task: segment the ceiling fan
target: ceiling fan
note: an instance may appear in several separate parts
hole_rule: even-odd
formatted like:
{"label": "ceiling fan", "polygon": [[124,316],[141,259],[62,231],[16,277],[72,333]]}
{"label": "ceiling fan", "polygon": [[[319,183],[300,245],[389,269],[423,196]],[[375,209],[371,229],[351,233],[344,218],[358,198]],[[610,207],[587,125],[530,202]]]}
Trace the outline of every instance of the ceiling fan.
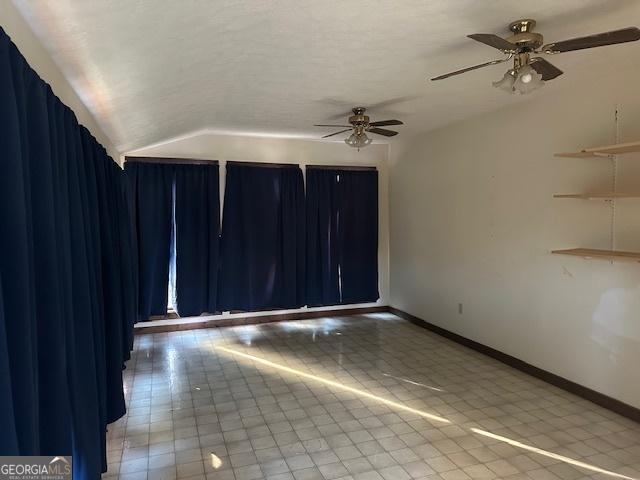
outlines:
{"label": "ceiling fan", "polygon": [[493,82],[493,86],[501,89],[510,93],[526,94],[544,85],[545,81],[553,79],[563,74],[561,70],[540,56],[530,56],[534,54],[555,54],[640,40],[640,29],[632,27],[602,33],[548,44],[544,44],[542,35],[532,31],[536,24],[536,20],[528,19],[523,19],[512,22],[508,28],[513,34],[505,39],[493,34],[472,34],[467,37],[500,50],[506,57],[462,69],[432,78],[432,81],[445,79],[457,75],[481,68],[506,62],[513,59],[513,67],[506,72],[501,80]]}
{"label": "ceiling fan", "polygon": [[356,107],[352,109],[353,115],[348,118],[348,122],[352,125],[313,125],[320,127],[337,127],[345,129],[324,136],[321,138],[327,138],[352,130],[352,134],[344,141],[351,147],[359,149],[364,147],[372,143],[372,139],[365,134],[368,132],[390,137],[395,136],[398,132],[391,130],[380,128],[382,126],[403,125],[403,122],[398,120],[389,120],[370,122],[370,117],[364,114],[367,108],[362,107]]}

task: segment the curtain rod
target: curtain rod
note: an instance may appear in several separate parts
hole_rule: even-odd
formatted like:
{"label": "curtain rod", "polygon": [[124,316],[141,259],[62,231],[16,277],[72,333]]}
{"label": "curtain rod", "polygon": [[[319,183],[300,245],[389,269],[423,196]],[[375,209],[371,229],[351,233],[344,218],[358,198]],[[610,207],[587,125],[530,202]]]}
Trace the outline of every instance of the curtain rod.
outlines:
{"label": "curtain rod", "polygon": [[[182,164],[205,165],[216,165],[220,162],[217,160],[211,160],[184,158],[164,157],[145,157],[125,156],[125,163],[130,162],[161,164]],[[251,162],[247,161],[226,161],[227,165],[252,166],[270,168],[300,168],[299,164],[285,163]],[[306,169],[340,170],[347,171],[376,171],[378,167],[372,166],[315,165],[306,165]]]}
{"label": "curtain rod", "polygon": [[311,169],[334,170],[361,171],[376,171],[378,167],[372,166],[350,166],[328,165],[307,165],[306,168],[307,170]]}
{"label": "curtain rod", "polygon": [[254,167],[277,168],[300,168],[299,164],[287,163],[278,163],[258,162],[236,161],[227,161],[226,163],[227,165],[248,166]]}
{"label": "curtain rod", "polygon": [[202,165],[218,165],[218,160],[208,160],[200,159],[180,158],[158,157],[137,157],[125,156],[125,163],[132,162],[142,163],[163,164],[179,164]]}

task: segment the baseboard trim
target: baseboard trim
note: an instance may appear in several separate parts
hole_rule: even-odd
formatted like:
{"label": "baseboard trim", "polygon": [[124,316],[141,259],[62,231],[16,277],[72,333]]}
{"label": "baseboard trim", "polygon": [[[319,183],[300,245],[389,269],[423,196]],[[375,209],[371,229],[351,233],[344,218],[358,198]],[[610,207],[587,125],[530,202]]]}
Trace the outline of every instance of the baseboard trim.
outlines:
{"label": "baseboard trim", "polygon": [[607,409],[637,422],[640,422],[640,409],[552,373],[532,365],[524,361],[495,349],[442,328],[394,307],[388,307],[388,311],[414,324],[455,342],[495,359],[509,366],[546,382]]}
{"label": "baseboard trim", "polygon": [[247,325],[253,325],[286,321],[310,319],[331,316],[336,317],[371,313],[388,312],[389,306],[374,306],[369,307],[346,308],[331,310],[322,310],[304,311],[288,313],[263,315],[253,315],[230,317],[221,317],[199,321],[192,321],[184,323],[175,323],[164,325],[157,325],[147,326],[142,322],[137,324],[134,330],[135,335],[181,331]]}

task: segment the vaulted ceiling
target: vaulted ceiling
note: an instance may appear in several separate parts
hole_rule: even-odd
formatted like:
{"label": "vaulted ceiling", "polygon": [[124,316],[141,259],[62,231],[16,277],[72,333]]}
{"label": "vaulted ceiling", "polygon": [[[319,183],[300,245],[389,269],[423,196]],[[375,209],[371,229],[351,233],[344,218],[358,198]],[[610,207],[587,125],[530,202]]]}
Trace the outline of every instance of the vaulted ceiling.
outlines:
{"label": "vaulted ceiling", "polygon": [[[507,68],[499,65],[440,82],[428,82],[428,77],[500,57],[500,52],[466,38],[466,33],[483,32],[507,35],[506,25],[513,20],[529,17],[538,20],[537,29],[548,42],[640,24],[640,3],[636,0],[376,0],[179,0],[12,0],[119,151],[123,152],[203,130],[209,131],[306,137],[318,137],[329,131],[311,126],[315,123],[342,122],[353,105],[372,106],[373,119],[400,118],[406,122],[403,132],[419,132],[526,99],[491,89],[491,81],[499,79]],[[585,77],[614,71],[640,57],[640,42],[559,55],[550,60],[566,73],[532,95],[544,95],[552,89],[566,88]]]}

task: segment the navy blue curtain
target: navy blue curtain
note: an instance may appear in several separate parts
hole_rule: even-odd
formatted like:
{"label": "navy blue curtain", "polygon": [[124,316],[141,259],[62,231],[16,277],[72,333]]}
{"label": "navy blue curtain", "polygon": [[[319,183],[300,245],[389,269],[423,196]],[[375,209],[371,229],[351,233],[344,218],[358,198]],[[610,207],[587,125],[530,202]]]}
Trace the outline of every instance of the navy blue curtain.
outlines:
{"label": "navy blue curtain", "polygon": [[379,298],[378,283],[378,174],[377,170],[341,170],[338,174],[338,190],[339,218],[338,222],[339,256],[341,283],[341,301],[345,304],[368,302],[375,302]]}
{"label": "navy blue curtain", "polygon": [[[98,194],[97,201],[98,237],[101,247],[102,267],[102,298],[110,300],[103,305],[104,313],[106,366],[107,384],[107,422],[111,422],[121,417],[126,411],[122,389],[115,387],[122,384],[123,361],[128,358],[133,345],[133,330],[129,327],[136,322],[136,312],[133,268],[121,268],[122,263],[126,262],[131,266],[131,234],[125,202],[125,190],[122,170],[113,162],[97,161],[87,162],[88,166],[95,165],[95,187]],[[120,259],[120,262],[111,262],[110,259]]]}
{"label": "navy blue curtain", "polygon": [[307,181],[307,301],[310,306],[375,302],[379,297],[378,286],[378,170],[332,169],[307,167],[306,175]]}
{"label": "navy blue curtain", "polygon": [[306,228],[307,268],[306,272],[307,302],[309,306],[335,305],[340,303],[338,232],[338,176],[334,170],[306,168]]}
{"label": "navy blue curtain", "polygon": [[123,266],[120,270],[120,275],[123,295],[121,308],[122,312],[121,318],[123,335],[121,339],[121,348],[123,361],[129,360],[133,348],[134,334],[132,326],[137,322],[138,314],[138,286],[137,247],[129,203],[128,191],[128,183],[126,177],[118,166],[111,162],[109,170],[111,180],[116,188],[110,189],[111,195],[115,197],[114,201],[116,217],[116,224],[118,228],[118,235],[114,238],[119,241],[117,248]]}
{"label": "navy blue curtain", "polygon": [[118,225],[128,227],[127,210],[114,208],[111,197],[124,193],[123,175],[106,152],[28,65],[4,31],[0,29],[0,147],[3,156],[0,165],[0,285],[0,375],[3,387],[0,396],[1,454],[16,453],[23,455],[73,455],[74,475],[82,479],[98,479],[105,466],[105,440],[106,424],[124,413],[121,371],[133,324],[134,290],[128,290],[123,278],[132,280],[135,275],[129,262],[131,253],[119,238],[131,233],[117,231]]}
{"label": "navy blue curtain", "polygon": [[9,368],[9,361],[3,299],[2,298],[2,283],[0,278],[0,383],[3,387],[0,391],[0,430],[0,451],[5,455],[18,455],[19,451],[13,404],[12,387],[11,376]]}
{"label": "navy blue curtain", "polygon": [[169,262],[171,250],[171,244],[173,200],[174,165],[126,161],[125,172],[129,178],[130,190],[135,211],[133,220],[136,237],[138,264],[138,319],[145,321],[151,316],[166,315],[168,302]]}
{"label": "navy blue curtain", "polygon": [[[33,250],[31,228],[30,186],[28,182],[28,141],[26,125],[26,88],[24,76],[27,66],[3,30],[0,36],[0,122],[4,131],[0,138],[0,150],[2,154],[0,165],[0,246],[0,274],[3,280],[4,311],[9,365],[19,453],[34,455],[40,450],[39,433],[39,417],[37,339],[34,290],[33,279],[31,275],[33,259],[30,254]],[[70,453],[70,441],[63,452]],[[64,372],[64,367],[55,371]],[[62,377],[64,385],[67,377]],[[57,394],[65,395],[64,391]]]}
{"label": "navy blue curtain", "polygon": [[180,316],[195,316],[205,313],[213,313],[217,311],[218,252],[220,229],[219,171],[218,164],[212,162],[211,165],[175,165],[175,196],[176,262],[176,285],[177,311]]}
{"label": "navy blue curtain", "polygon": [[298,165],[263,165],[229,162],[227,165],[220,252],[219,311],[247,311],[296,308],[305,305],[305,255],[304,248],[305,232],[303,175]]}

